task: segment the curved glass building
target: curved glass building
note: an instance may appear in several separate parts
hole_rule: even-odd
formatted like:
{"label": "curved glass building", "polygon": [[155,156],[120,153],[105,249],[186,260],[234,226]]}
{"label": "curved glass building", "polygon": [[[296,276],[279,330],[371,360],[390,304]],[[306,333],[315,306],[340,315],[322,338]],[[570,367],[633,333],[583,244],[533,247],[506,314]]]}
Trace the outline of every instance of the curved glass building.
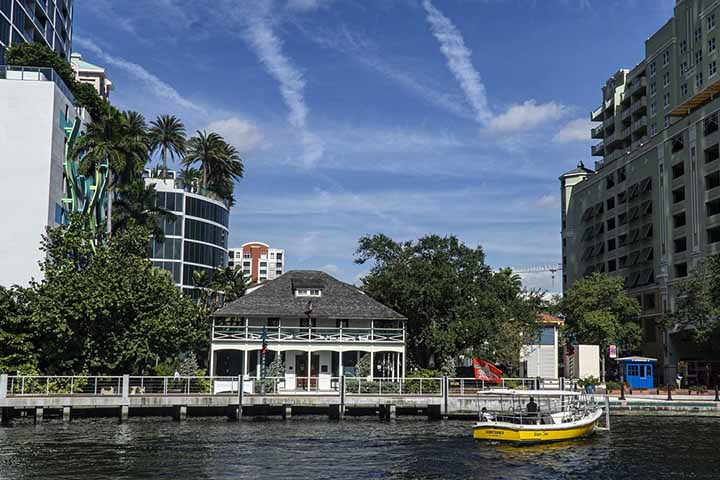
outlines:
{"label": "curved glass building", "polygon": [[34,42],[43,43],[69,61],[71,53],[72,39],[72,24],[74,0],[0,0],[0,64],[4,64],[4,57],[5,49],[16,43]]}
{"label": "curved glass building", "polygon": [[145,171],[145,183],[156,185],[156,205],[173,213],[176,218],[172,221],[161,221],[165,236],[162,242],[150,239],[150,258],[155,266],[169,271],[176,285],[189,295],[195,296],[196,289],[192,279],[195,271],[206,271],[210,274],[215,268],[226,267],[228,262],[229,207],[225,202],[198,192],[194,189],[186,190],[180,181],[175,179],[175,172],[168,172],[169,178],[165,179],[153,177],[150,171]]}

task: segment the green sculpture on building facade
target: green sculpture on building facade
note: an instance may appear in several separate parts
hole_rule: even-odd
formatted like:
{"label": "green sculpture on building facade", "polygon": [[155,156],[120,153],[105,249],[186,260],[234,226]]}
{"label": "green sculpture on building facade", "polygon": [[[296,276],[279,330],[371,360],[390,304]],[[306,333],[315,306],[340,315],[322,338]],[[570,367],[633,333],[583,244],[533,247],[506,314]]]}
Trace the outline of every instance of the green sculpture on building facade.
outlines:
{"label": "green sculpture on building facade", "polygon": [[109,166],[107,160],[96,165],[92,174],[88,175],[79,174],[79,159],[73,158],[73,152],[76,141],[81,135],[80,131],[82,120],[76,117],[73,123],[61,121],[66,135],[64,170],[68,197],[63,199],[68,213],[79,213],[89,216],[91,229],[96,233],[106,217],[107,197],[107,187],[109,176]]}

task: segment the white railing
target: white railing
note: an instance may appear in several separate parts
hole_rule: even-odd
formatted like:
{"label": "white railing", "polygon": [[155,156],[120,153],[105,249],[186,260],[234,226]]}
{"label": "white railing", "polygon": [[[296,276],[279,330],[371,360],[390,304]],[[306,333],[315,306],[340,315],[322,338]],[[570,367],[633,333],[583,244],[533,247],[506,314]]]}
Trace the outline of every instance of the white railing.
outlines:
{"label": "white railing", "polygon": [[343,328],[321,327],[273,327],[251,326],[237,326],[215,325],[213,331],[213,340],[261,341],[264,328],[266,333],[267,342],[337,342],[404,343],[404,330],[400,328]]}
{"label": "white railing", "polygon": [[445,394],[449,397],[475,396],[481,391],[497,388],[528,390],[541,389],[577,389],[577,381],[569,379],[505,378],[499,383],[484,382],[473,378],[407,378],[403,379],[318,376],[308,377],[268,377],[264,379],[253,377],[245,377],[241,381],[239,376],[45,376],[1,375],[7,383],[5,391],[0,391],[0,398],[27,396],[41,397],[62,396],[174,396],[201,395],[237,395],[240,382],[244,395],[294,395],[298,394],[339,395],[344,388],[345,395],[412,396],[440,396]]}

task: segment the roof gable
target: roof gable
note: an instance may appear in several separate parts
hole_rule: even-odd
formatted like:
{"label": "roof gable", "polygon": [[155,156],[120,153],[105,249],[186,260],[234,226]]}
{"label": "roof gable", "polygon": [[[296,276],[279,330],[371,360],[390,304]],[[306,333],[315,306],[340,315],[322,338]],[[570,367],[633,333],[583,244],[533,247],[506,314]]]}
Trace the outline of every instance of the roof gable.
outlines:
{"label": "roof gable", "polygon": [[[312,317],[317,318],[361,319],[392,319],[403,320],[404,316],[373,299],[357,288],[342,282],[321,271],[301,270],[293,270],[263,284],[251,292],[219,309],[213,316],[264,317],[305,317],[310,303],[312,301]],[[294,292],[295,288],[322,288],[322,297],[296,297]]]}

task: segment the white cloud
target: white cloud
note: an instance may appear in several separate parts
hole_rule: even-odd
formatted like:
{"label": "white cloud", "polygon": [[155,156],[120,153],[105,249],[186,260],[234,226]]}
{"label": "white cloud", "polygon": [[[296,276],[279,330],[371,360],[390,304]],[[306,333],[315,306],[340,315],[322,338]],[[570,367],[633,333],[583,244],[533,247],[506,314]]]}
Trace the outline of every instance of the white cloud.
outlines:
{"label": "white cloud", "polygon": [[340,271],[339,267],[337,265],[333,264],[327,264],[323,266],[318,269],[328,274],[333,276],[337,276]]}
{"label": "white cloud", "polygon": [[590,132],[592,127],[592,123],[589,119],[579,118],[569,122],[563,126],[553,138],[553,142],[556,143],[585,142],[590,140]]}
{"label": "white cloud", "polygon": [[92,40],[81,36],[74,36],[74,46],[88,50],[98,57],[104,62],[109,65],[115,66],[146,85],[152,91],[155,96],[169,101],[186,109],[206,113],[204,108],[184,97],[170,85],[138,64],[129,61],[120,57],[114,56],[106,52]]}
{"label": "white cloud", "polygon": [[535,205],[540,208],[555,208],[559,207],[560,203],[560,197],[553,195],[543,195],[536,201]]}
{"label": "white cloud", "polygon": [[441,51],[446,59],[448,67],[459,83],[468,101],[474,110],[477,121],[484,124],[491,120],[492,114],[488,106],[485,87],[477,70],[473,67],[471,59],[472,51],[465,45],[462,35],[455,25],[436,8],[432,4],[430,0],[424,0],[423,5],[427,13],[427,19],[433,34],[439,42]]}
{"label": "white cloud", "polygon": [[268,3],[258,6],[260,11],[255,11],[247,24],[246,38],[268,73],[279,83],[281,94],[289,110],[288,121],[293,127],[297,129],[303,146],[302,162],[305,167],[313,167],[323,155],[324,148],[321,140],[307,128],[307,122],[308,108],[305,101],[304,94],[305,81],[302,74],[282,52],[282,42],[272,29],[267,16]]}
{"label": "white cloud", "polygon": [[539,126],[547,122],[555,121],[564,117],[569,113],[569,108],[561,104],[554,102],[539,104],[534,100],[528,100],[523,103],[511,105],[505,112],[495,117],[490,121],[486,130],[490,133],[503,134],[507,134],[527,131]]}
{"label": "white cloud", "polygon": [[318,9],[328,3],[330,3],[326,0],[287,0],[287,6],[289,9],[301,11],[310,11]]}
{"label": "white cloud", "polygon": [[254,150],[262,146],[263,142],[263,136],[258,127],[253,123],[245,119],[237,117],[232,117],[222,120],[213,121],[207,126],[207,130],[215,132],[219,134],[229,143],[233,145],[242,153]]}

